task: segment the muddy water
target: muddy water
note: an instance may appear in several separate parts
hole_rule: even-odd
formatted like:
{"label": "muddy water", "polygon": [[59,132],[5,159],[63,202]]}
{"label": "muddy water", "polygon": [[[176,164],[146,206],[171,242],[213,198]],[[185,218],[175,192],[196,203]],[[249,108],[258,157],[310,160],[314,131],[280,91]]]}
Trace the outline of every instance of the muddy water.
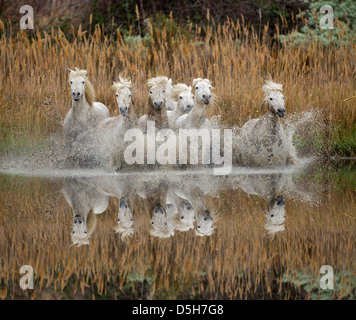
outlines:
{"label": "muddy water", "polygon": [[[8,299],[48,298],[53,299],[113,298],[122,299],[195,299],[204,298],[243,299],[247,298],[270,299],[346,299],[355,298],[356,283],[355,264],[356,217],[355,212],[355,162],[337,162],[321,165],[304,161],[298,169],[260,170],[235,168],[229,176],[213,176],[211,170],[148,172],[114,175],[99,171],[21,171],[3,172],[0,176],[0,217],[1,297]],[[19,283],[21,277],[20,268],[24,265],[30,266],[34,274],[34,290],[22,290]],[[320,269],[324,264],[333,267],[333,289],[321,290],[320,285]]]}

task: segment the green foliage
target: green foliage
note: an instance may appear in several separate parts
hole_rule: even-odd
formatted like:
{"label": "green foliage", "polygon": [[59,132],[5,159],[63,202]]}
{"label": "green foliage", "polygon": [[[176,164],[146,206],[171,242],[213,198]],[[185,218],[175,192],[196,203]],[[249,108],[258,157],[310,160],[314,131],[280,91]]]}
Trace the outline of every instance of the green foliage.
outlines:
{"label": "green foliage", "polygon": [[[334,0],[318,0],[314,1],[306,0],[302,0],[309,5],[309,8],[302,12],[302,16],[298,15],[299,18],[307,19],[307,23],[300,30],[296,30],[288,35],[280,35],[280,40],[283,41],[292,42],[296,45],[300,45],[301,43],[310,42],[314,39],[316,39],[321,43],[326,45],[333,44],[341,45],[342,44],[347,44],[356,40],[356,2],[353,0],[346,0],[342,1]],[[325,5],[329,5],[333,8],[334,22],[333,20],[334,28],[332,29],[320,29],[320,19],[327,13],[320,13],[320,8]]]}
{"label": "green foliage", "polygon": [[319,279],[315,279],[314,275],[311,273],[306,273],[301,271],[297,271],[294,275],[288,274],[284,274],[282,280],[283,283],[289,283],[293,284],[296,288],[301,288],[310,294],[311,300],[328,300],[337,298],[354,300],[356,296],[355,288],[356,286],[356,279],[353,275],[351,271],[340,271],[334,274],[334,289],[327,289],[323,290],[320,287]]}

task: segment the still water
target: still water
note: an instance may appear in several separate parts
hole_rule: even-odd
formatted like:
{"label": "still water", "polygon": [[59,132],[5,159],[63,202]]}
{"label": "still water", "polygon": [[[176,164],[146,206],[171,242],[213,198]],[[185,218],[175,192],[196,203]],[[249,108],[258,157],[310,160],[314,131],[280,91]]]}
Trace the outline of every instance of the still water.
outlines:
{"label": "still water", "polygon": [[[355,163],[349,161],[320,164],[304,161],[300,167],[293,169],[247,169],[235,168],[229,176],[213,176],[211,170],[159,171],[118,174],[109,174],[99,171],[14,171],[0,173],[0,252],[1,298],[14,299],[221,299],[356,299],[356,265]],[[33,290],[22,290],[20,286],[20,268],[25,265],[31,266],[34,276]],[[333,274],[333,289],[320,289],[320,268],[325,265],[331,266]]]}

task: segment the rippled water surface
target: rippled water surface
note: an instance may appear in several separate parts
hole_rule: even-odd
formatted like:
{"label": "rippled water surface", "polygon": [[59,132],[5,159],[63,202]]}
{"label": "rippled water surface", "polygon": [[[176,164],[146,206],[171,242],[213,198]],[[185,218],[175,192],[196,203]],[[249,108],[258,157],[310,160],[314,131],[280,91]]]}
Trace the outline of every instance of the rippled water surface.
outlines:
{"label": "rippled water surface", "polygon": [[[189,299],[207,298],[242,299],[248,298],[269,299],[291,298],[306,299],[355,298],[356,217],[355,212],[355,163],[348,161],[322,165],[304,161],[300,167],[293,169],[247,169],[235,168],[229,176],[214,176],[211,169],[180,171],[158,171],[118,174],[107,174],[101,171],[8,171],[0,174],[0,205],[1,297],[6,299],[41,298],[65,299],[69,298],[166,299],[180,298]],[[24,265],[32,266],[34,273],[34,290],[21,291],[19,270]],[[320,290],[320,268],[324,265],[332,266],[334,274],[334,290]]]}

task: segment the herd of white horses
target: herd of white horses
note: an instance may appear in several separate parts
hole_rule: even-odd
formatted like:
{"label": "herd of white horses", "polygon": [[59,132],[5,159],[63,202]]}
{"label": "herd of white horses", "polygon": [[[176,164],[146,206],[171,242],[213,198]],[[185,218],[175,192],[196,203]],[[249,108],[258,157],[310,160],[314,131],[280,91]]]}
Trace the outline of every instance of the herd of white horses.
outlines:
{"label": "herd of white horses", "polygon": [[[128,129],[138,128],[147,134],[148,121],[154,121],[156,130],[169,129],[175,131],[182,129],[213,129],[217,122],[207,118],[206,107],[215,104],[212,83],[207,79],[195,78],[190,86],[180,83],[172,85],[172,80],[163,75],[147,80],[149,94],[147,114],[140,117],[135,113],[132,85],[130,80],[119,77],[119,81],[113,83],[119,115],[115,117],[110,117],[110,112],[104,104],[95,101],[94,89],[87,76],[87,70],[70,70],[69,78],[71,89],[72,107],[65,117],[64,124],[64,135],[69,157],[90,144],[99,151],[101,162],[108,170],[117,172],[125,166],[123,156],[125,145],[124,136]],[[147,200],[148,209],[151,218],[150,235],[165,238],[172,236],[175,230],[184,232],[194,228],[197,236],[209,236],[214,232],[213,215],[205,205],[205,194],[211,194],[212,190],[203,190],[205,185],[210,187],[222,180],[225,188],[228,184],[227,180],[211,179],[205,182],[195,178],[190,182],[179,177],[179,183],[151,178],[147,181],[132,177],[128,179],[118,174],[116,178],[105,175],[86,184],[75,179],[67,179],[63,191],[66,199],[73,211],[73,229],[72,238],[73,244],[89,244],[89,239],[95,228],[95,216],[107,210],[109,195],[118,198],[119,204],[117,224],[114,229],[124,237],[134,234],[134,224],[133,207],[136,195]],[[249,120],[240,128],[234,131],[233,144],[233,153],[237,164],[245,166],[282,166],[298,163],[294,146],[286,134],[279,120],[285,116],[286,111],[282,85],[266,79],[262,87],[264,95],[263,105],[267,105],[267,111],[261,118]],[[240,181],[242,189],[249,194],[256,194],[267,201],[267,211],[261,206],[266,218],[265,229],[271,234],[284,230],[285,202],[274,182],[273,186],[257,179],[256,183]],[[234,189],[237,184],[235,179],[233,183]]]}
{"label": "herd of white horses", "polygon": [[[114,82],[112,87],[115,92],[119,115],[115,117],[110,117],[110,112],[104,104],[95,101],[95,95],[93,87],[87,76],[87,70],[70,70],[69,78],[71,89],[72,107],[65,117],[64,124],[64,134],[67,146],[72,146],[79,141],[81,149],[94,140],[103,165],[110,170],[121,169],[125,163],[123,157],[125,145],[124,136],[126,131],[133,128],[139,128],[146,133],[148,121],[154,121],[156,130],[170,129],[176,132],[181,129],[212,129],[217,125],[207,118],[207,107],[213,104],[214,97],[212,83],[207,79],[198,78],[193,80],[191,85],[179,83],[172,86],[172,80],[164,76],[159,76],[148,80],[147,85],[149,92],[148,113],[138,118],[134,106],[134,100],[131,81],[120,76],[118,82]],[[280,118],[284,117],[286,112],[282,85],[276,83],[271,80],[266,80],[262,87],[264,95],[263,105],[267,105],[267,111],[261,118],[251,119],[238,129],[233,137],[233,162],[245,166],[284,166],[290,164],[296,164],[298,160],[295,150],[290,138],[288,138],[280,122]],[[93,132],[89,139],[84,139],[89,136],[87,132]],[[77,151],[70,148],[72,155]]]}

